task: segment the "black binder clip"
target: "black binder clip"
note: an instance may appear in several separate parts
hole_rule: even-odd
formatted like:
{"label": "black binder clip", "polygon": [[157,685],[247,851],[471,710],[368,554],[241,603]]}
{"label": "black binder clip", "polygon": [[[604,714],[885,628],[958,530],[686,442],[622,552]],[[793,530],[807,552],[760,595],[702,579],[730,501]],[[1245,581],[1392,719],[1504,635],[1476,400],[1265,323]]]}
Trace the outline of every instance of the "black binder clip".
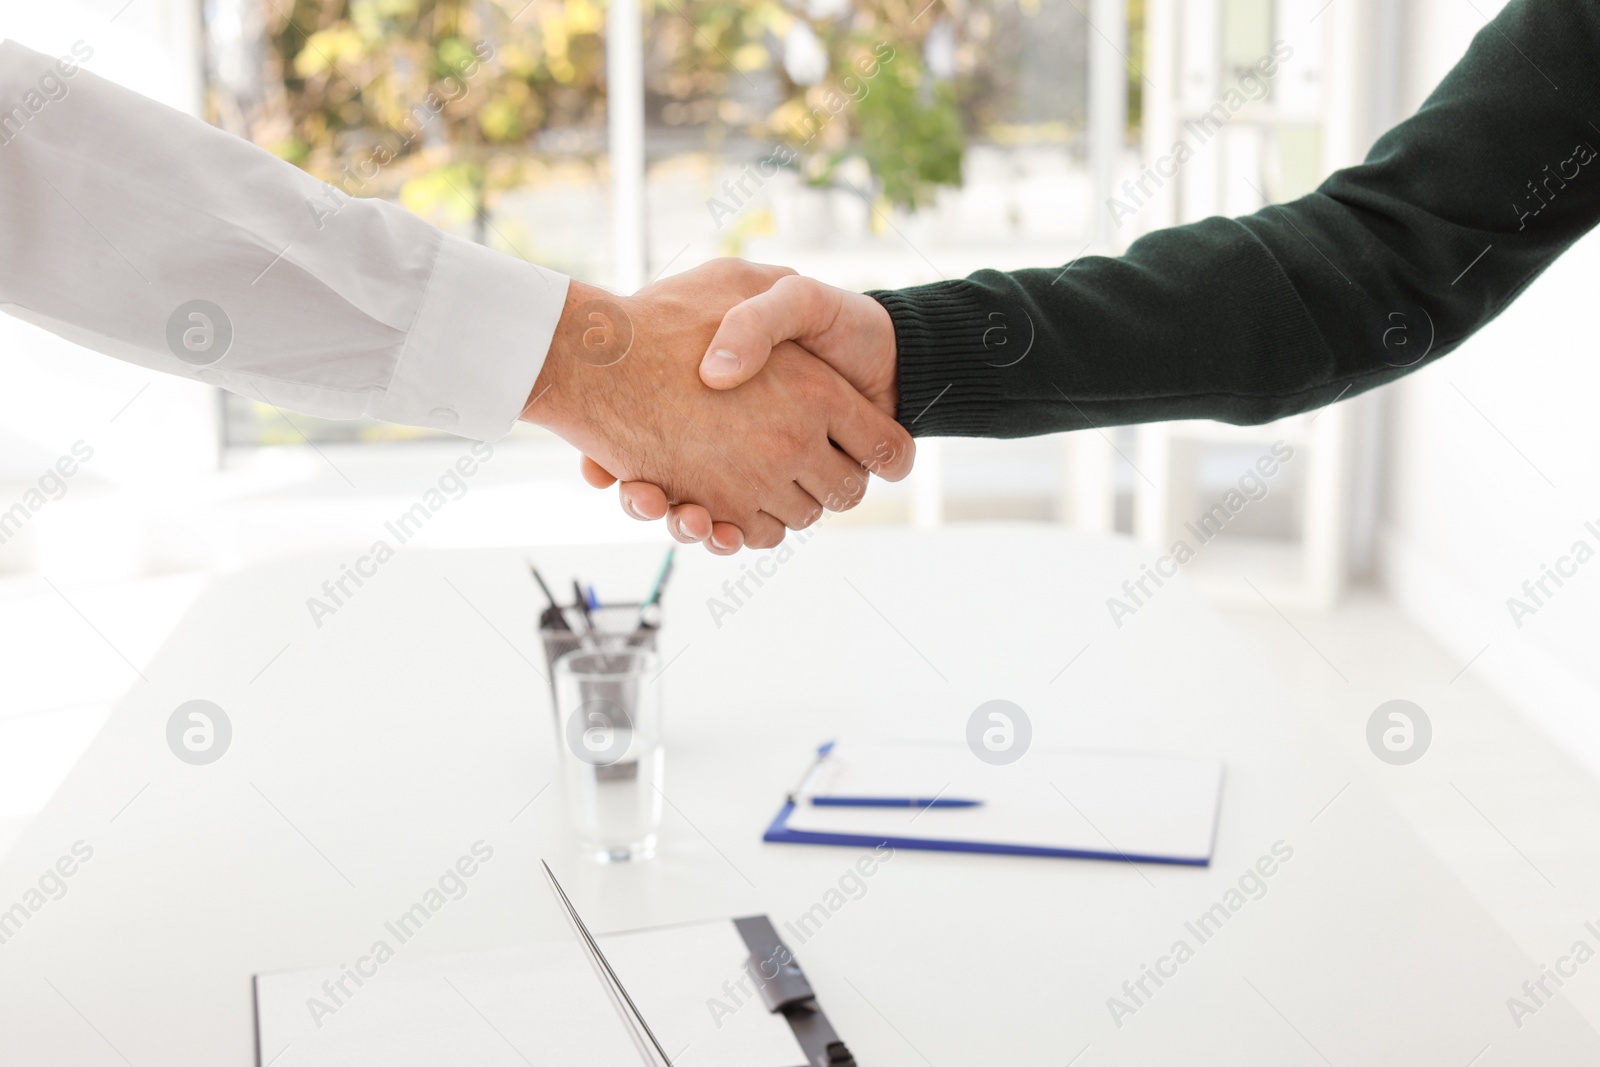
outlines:
{"label": "black binder clip", "polygon": [[736,919],[735,924],[751,952],[746,962],[746,969],[756,984],[760,998],[770,1012],[783,1014],[812,1067],[857,1067],[853,1056],[834,1030],[817,1002],[816,995],[790,949],[782,942],[768,918],[763,915]]}
{"label": "black binder clip", "polygon": [[747,970],[755,980],[759,994],[769,1012],[779,1012],[789,1007],[815,998],[815,994],[801,969],[785,945],[780,942],[772,952],[753,951],[746,963]]}

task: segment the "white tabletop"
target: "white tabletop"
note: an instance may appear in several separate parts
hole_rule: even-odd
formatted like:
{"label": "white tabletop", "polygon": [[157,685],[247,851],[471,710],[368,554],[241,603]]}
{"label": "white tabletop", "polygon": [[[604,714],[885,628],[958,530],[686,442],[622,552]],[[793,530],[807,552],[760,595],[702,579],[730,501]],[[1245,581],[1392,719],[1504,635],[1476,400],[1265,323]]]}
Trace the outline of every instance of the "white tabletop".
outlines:
{"label": "white tabletop", "polygon": [[[642,866],[599,868],[579,860],[557,783],[544,659],[531,628],[540,600],[520,551],[400,552],[319,627],[305,605],[351,556],[300,557],[219,580],[205,593],[0,870],[0,910],[24,901],[25,922],[0,945],[0,1063],[245,1065],[252,1062],[251,974],[352,961],[479,840],[494,854],[401,952],[448,952],[562,935],[527,901],[544,892],[539,857],[558,863],[576,904],[599,930],[765,911],[781,929],[827,897],[860,850],[763,844],[760,836],[817,741],[862,730],[960,740],[977,704],[1005,697],[1029,712],[1035,743],[1211,754],[1228,763],[1216,856],[1209,869],[899,851],[795,951],[835,1024],[862,1064],[1461,1064],[1592,1063],[1600,1038],[1559,998],[1515,1024],[1506,1003],[1541,972],[1383,804],[1358,769],[1341,765],[1298,713],[1271,664],[1248,659],[1210,608],[1180,581],[1168,583],[1119,630],[1104,603],[1145,561],[1136,546],[1037,526],[977,526],[932,533],[824,529],[746,582],[737,609],[714,620],[707,601],[764,559],[683,551],[666,599],[667,811],[660,857]],[[539,550],[539,567],[562,588],[575,573],[621,600],[649,586],[659,548]],[[232,719],[228,752],[207,767],[181,763],[166,746],[167,718],[188,699],[214,700]],[[1203,943],[1187,928],[1280,841],[1293,855]],[[1123,990],[1182,939],[1194,952],[1136,1002]],[[55,898],[27,893],[78,841],[91,850]],[[1114,1021],[1109,997],[1138,1008]],[[292,1047],[273,1066],[295,1067]]]}

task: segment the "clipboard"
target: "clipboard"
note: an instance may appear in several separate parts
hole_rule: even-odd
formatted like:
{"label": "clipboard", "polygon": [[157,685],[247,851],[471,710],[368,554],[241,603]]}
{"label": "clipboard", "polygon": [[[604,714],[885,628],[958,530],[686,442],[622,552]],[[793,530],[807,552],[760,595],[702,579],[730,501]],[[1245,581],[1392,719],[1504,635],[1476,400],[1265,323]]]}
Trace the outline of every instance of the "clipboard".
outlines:
{"label": "clipboard", "polygon": [[[325,967],[252,976],[255,1064],[265,1067],[293,1046],[284,1063],[354,1067],[472,1062],[478,1049],[486,1058],[503,1053],[507,1042],[532,1061],[619,1065],[668,1062],[692,1045],[687,1063],[776,1067],[854,1067],[856,1062],[823,1010],[799,962],[765,914],[596,935],[595,940],[668,1055],[660,1056],[624,1029],[622,1013],[591,972],[592,955],[577,942],[516,945],[470,952],[397,960],[320,1030],[303,1024],[303,997],[336,969]],[[706,1015],[707,996],[726,996],[720,985],[729,978],[741,987],[742,1001],[726,1001],[735,1014],[716,1020]],[[740,1050],[715,1043],[744,1027],[762,1029],[763,1039]],[[560,1045],[556,1030],[576,1017],[579,1044]],[[710,961],[686,959],[695,945],[721,945]],[[663,960],[673,980],[662,982],[640,961]],[[358,1014],[386,995],[393,1004],[363,1020]],[[539,1019],[539,998],[529,996],[536,971],[543,973],[538,989],[547,1002]],[[749,1055],[752,1046],[766,1051],[760,1056]]]}
{"label": "clipboard", "polygon": [[[882,845],[906,850],[1118,861],[1206,867],[1214,853],[1224,775],[1223,763],[1209,758],[1092,750],[1054,750],[1027,754],[1034,764],[997,767],[981,764],[963,746],[925,742],[845,740],[821,745],[815,763],[766,828],[762,840],[770,843],[870,848]],[[981,807],[952,811],[887,806],[825,807],[810,805],[810,798],[829,794],[809,786],[843,752],[854,765],[835,777],[845,794],[931,797],[947,787],[952,794],[984,799]],[[886,789],[871,788],[880,767]]]}

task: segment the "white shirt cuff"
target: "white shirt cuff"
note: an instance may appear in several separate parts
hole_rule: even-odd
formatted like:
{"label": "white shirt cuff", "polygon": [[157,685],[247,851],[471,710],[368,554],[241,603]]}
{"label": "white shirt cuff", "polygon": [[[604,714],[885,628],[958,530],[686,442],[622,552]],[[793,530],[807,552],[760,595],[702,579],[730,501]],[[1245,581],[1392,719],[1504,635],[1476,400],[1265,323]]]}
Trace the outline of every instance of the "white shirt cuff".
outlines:
{"label": "white shirt cuff", "polygon": [[418,313],[388,387],[373,415],[384,421],[438,429],[469,438],[492,442],[510,431],[526,403],[556,330],[569,285],[568,277],[446,233]]}

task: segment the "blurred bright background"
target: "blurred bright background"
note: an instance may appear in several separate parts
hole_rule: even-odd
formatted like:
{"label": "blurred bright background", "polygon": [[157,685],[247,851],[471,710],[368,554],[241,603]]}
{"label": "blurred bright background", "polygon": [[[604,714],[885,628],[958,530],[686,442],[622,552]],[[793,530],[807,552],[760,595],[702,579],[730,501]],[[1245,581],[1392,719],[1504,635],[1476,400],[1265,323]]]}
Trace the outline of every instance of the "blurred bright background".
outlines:
{"label": "blurred bright background", "polygon": [[[388,197],[444,228],[621,292],[725,254],[784,264],[851,289],[903,286],[995,267],[1063,265],[1083,253],[1114,254],[1148,230],[1298,196],[1363,155],[1379,133],[1414,110],[1500,4],[1490,0],[650,0],[638,8],[558,0],[0,0],[0,34],[52,55],[88,43],[87,69],[220,125],[356,195]],[[1595,338],[1584,327],[1600,245],[1582,242],[1504,316],[1455,355],[1388,390],[1264,428],[1180,423],[1005,442],[923,441],[917,473],[829,524],[1056,523],[1132,536],[1157,557],[1280,441],[1294,451],[1255,499],[1185,568],[1318,713],[1359,724],[1380,700],[1407,696],[1436,711],[1435,734],[1478,753],[1536,746],[1542,777],[1600,767],[1594,639],[1600,635],[1600,571],[1580,575],[1519,626],[1505,605],[1598,520]],[[362,549],[461,453],[464,443],[393,426],[319,422],[115,362],[0,315],[0,517],[77,444],[93,457],[0,532],[0,832],[36,813],[208,576],[309,549]],[[542,432],[520,428],[417,541],[434,547],[664,540],[578,480],[573,450]],[[1162,161],[1182,139],[1194,154],[1176,170]]]}

